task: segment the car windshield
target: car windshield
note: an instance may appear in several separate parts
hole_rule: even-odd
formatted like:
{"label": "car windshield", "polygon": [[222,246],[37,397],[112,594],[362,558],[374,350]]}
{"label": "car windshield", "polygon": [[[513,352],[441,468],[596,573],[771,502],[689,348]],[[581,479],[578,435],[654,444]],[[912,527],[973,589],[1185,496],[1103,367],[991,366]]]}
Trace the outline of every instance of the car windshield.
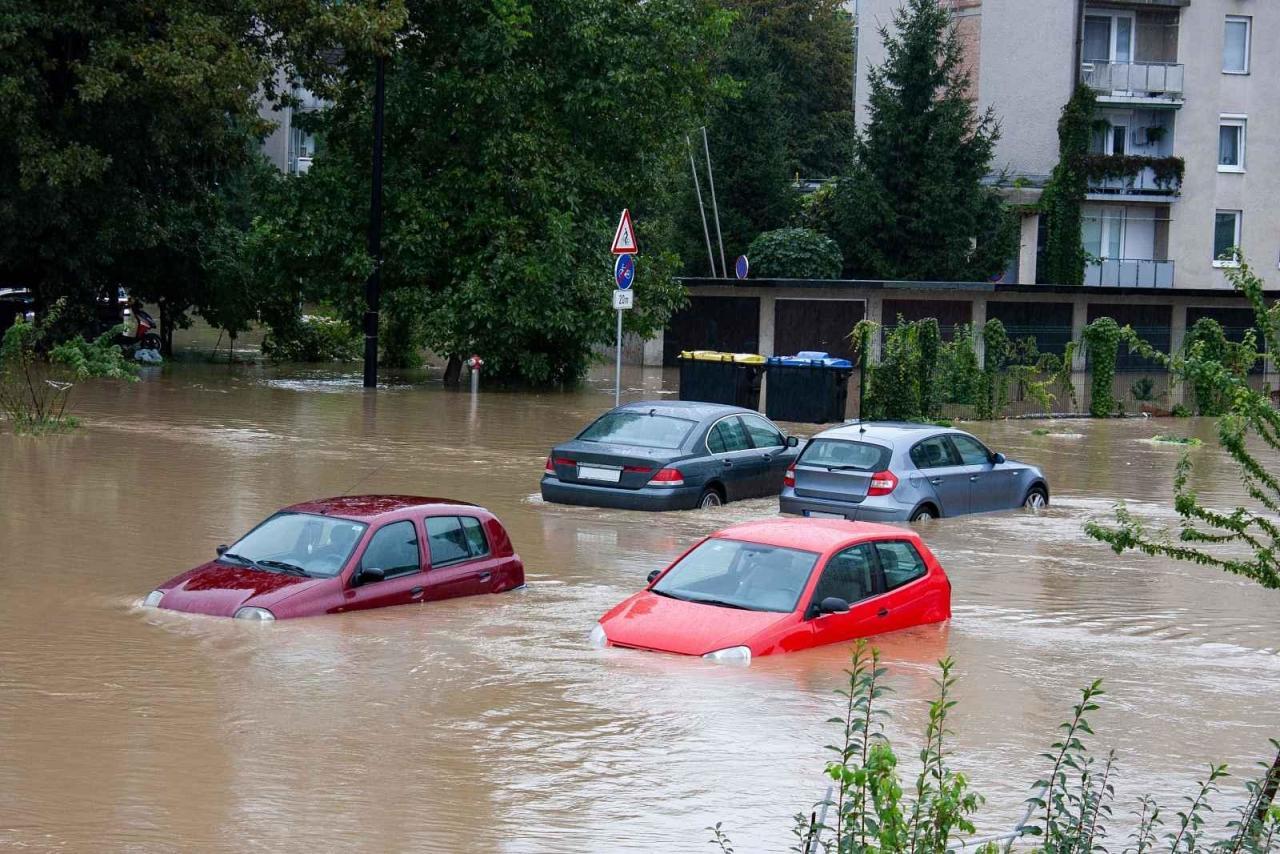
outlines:
{"label": "car windshield", "polygon": [[817,554],[806,551],[727,539],[713,538],[705,541],[687,554],[653,586],[652,591],[666,597],[738,609],[787,613],[794,611],[818,558]]}
{"label": "car windshield", "polygon": [[346,563],[367,526],[359,522],[304,513],[279,513],[269,518],[229,548],[220,560],[227,563],[252,566],[269,571],[278,571],[322,577],[334,577]]}
{"label": "car windshield", "polygon": [[665,449],[679,449],[696,422],[684,419],[635,411],[614,411],[604,415],[584,430],[577,438],[583,441]]}
{"label": "car windshield", "polygon": [[888,465],[891,454],[890,449],[880,445],[863,442],[819,438],[813,440],[806,448],[800,458],[800,463],[817,466],[873,472],[884,470]]}

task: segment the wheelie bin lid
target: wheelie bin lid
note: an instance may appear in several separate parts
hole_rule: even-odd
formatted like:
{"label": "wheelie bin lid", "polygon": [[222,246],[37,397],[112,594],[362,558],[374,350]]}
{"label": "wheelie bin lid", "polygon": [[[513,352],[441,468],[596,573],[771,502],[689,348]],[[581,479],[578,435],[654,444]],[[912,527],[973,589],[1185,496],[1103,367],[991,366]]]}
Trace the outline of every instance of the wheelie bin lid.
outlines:
{"label": "wheelie bin lid", "polygon": [[682,351],[677,358],[687,360],[716,361],[749,364],[762,364],[766,363],[766,357],[758,354],[744,353],[734,353],[705,350],[696,350],[692,351]]}
{"label": "wheelie bin lid", "polygon": [[777,356],[769,358],[768,364],[775,365],[811,367],[822,367],[836,369],[844,368],[845,369],[852,368],[852,364],[848,359],[831,358],[827,354],[813,351],[803,351],[793,356]]}

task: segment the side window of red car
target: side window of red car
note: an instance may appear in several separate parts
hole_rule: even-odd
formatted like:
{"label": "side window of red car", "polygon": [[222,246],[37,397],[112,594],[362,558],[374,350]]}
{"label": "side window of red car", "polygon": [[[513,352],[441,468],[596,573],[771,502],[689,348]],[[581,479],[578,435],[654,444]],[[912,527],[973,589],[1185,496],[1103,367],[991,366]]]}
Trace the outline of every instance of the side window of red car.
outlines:
{"label": "side window of red car", "polygon": [[886,590],[893,590],[927,575],[927,568],[923,560],[912,545],[906,541],[878,542],[875,547],[885,581]]}
{"label": "side window of red car", "polygon": [[414,524],[409,521],[398,521],[384,526],[374,533],[361,559],[361,569],[381,569],[388,578],[420,571],[421,567],[417,533]]}
{"label": "side window of red car", "polygon": [[427,531],[431,562],[433,568],[482,557],[489,553],[489,546],[481,522],[477,518],[468,516],[442,516],[426,518],[425,522]]}
{"label": "side window of red car", "polygon": [[836,597],[852,604],[872,596],[875,592],[872,578],[870,554],[868,545],[858,545],[839,552],[829,560],[815,589],[813,603],[819,603],[827,597]]}

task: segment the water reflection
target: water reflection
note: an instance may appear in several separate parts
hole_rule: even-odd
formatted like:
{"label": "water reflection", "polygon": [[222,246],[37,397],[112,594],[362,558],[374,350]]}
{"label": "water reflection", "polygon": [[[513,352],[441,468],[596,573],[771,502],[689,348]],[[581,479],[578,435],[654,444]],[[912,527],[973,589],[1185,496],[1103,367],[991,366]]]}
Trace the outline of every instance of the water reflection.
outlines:
{"label": "water reflection", "polygon": [[[710,530],[777,510],[771,499],[664,516],[543,504],[536,488],[547,449],[611,403],[610,378],[601,374],[576,393],[455,392],[396,378],[377,394],[365,394],[353,374],[180,366],[164,369],[127,388],[106,385],[85,390],[79,409],[89,426],[73,435],[31,440],[0,435],[0,542],[8,559],[0,620],[0,845],[66,849],[650,851],[699,849],[705,825],[723,820],[743,852],[786,849],[791,815],[816,797],[848,649],[833,647],[759,660],[743,670],[665,655],[589,649],[584,637],[596,618]],[[1165,425],[1131,421],[1045,423],[1081,436],[1035,435],[1029,421],[976,425],[974,431],[1000,451],[1043,465],[1055,490],[1049,511],[936,521],[920,528],[954,580],[953,621],[881,638],[896,736],[923,731],[937,658],[957,660],[956,764],[989,799],[982,826],[999,828],[1019,814],[1028,784],[1044,773],[1037,758],[1082,685],[1101,675],[1111,694],[1096,722],[1099,746],[1120,751],[1122,797],[1153,791],[1172,804],[1211,758],[1245,769],[1277,730],[1280,669],[1274,630],[1274,595],[1216,571],[1112,553],[1083,539],[1080,524],[1120,499],[1165,525],[1176,522],[1166,503],[1178,450],[1145,442]],[[142,610],[135,603],[157,582],[200,561],[284,503],[351,490],[454,496],[483,503],[505,520],[528,567],[529,589],[517,594],[261,626]],[[1212,423],[1182,420],[1172,426],[1207,441],[1190,452],[1210,465],[1195,487],[1210,501],[1236,501],[1241,489],[1213,446]],[[631,371],[623,378],[631,396],[655,396],[669,376]]]}

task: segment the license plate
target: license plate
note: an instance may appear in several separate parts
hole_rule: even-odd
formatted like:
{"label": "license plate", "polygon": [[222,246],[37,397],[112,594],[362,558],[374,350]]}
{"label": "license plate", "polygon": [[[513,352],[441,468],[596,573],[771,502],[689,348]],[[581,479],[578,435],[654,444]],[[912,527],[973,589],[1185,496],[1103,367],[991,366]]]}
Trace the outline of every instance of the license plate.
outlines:
{"label": "license plate", "polygon": [[845,515],[841,514],[805,510],[803,515],[810,518],[829,519],[844,519]]}
{"label": "license plate", "polygon": [[620,482],[621,469],[608,468],[581,464],[578,467],[578,475],[579,479],[616,483]]}

